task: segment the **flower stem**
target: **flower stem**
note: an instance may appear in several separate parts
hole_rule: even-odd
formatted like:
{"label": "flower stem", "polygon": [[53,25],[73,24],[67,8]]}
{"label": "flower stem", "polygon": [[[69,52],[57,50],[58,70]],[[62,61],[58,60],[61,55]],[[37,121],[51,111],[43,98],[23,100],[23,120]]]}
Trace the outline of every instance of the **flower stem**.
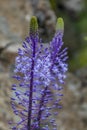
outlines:
{"label": "flower stem", "polygon": [[32,63],[31,70],[31,74],[30,87],[30,93],[29,100],[29,104],[28,117],[28,122],[27,127],[28,125],[28,130],[31,130],[31,120],[32,108],[32,104],[33,90],[33,77],[34,71],[33,73],[34,68],[34,64],[35,50],[35,42],[32,38],[33,46],[33,50]]}

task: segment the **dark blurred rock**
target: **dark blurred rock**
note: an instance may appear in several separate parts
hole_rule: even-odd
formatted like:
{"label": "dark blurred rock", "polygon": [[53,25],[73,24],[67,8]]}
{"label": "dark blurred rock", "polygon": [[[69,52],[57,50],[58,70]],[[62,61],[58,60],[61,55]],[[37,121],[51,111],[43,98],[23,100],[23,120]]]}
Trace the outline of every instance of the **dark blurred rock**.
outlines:
{"label": "dark blurred rock", "polygon": [[10,104],[10,99],[11,89],[10,91],[11,84],[11,80],[8,73],[1,73],[0,71],[0,130],[9,130],[8,121],[13,119],[13,116],[11,115],[13,115]]}
{"label": "dark blurred rock", "polygon": [[[11,40],[16,42],[16,41],[20,39],[18,36],[18,34],[15,34],[11,32],[10,27],[8,23],[8,19],[7,21],[6,17],[2,16],[0,16],[0,35],[2,36],[3,34],[3,38],[4,37]],[[1,43],[0,42],[0,44],[1,44]]]}
{"label": "dark blurred rock", "polygon": [[78,113],[81,117],[82,119],[86,119],[87,121],[87,102],[83,103],[80,107],[80,111],[79,109]]}
{"label": "dark blurred rock", "polygon": [[84,87],[86,86],[87,88],[87,67],[83,67],[85,68],[82,68],[76,71],[76,75],[80,78]]}

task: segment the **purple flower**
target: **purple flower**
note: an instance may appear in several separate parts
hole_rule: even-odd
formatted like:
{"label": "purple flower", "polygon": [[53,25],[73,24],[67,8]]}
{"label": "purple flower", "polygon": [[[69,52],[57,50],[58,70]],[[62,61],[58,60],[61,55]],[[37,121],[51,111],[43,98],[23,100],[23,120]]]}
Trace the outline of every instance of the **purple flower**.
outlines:
{"label": "purple flower", "polygon": [[[60,91],[62,89],[62,85],[64,82],[65,77],[66,79],[67,63],[66,65],[67,55],[66,48],[62,50],[63,41],[62,43],[63,31],[60,30],[62,29],[57,30],[55,35],[51,42],[50,41],[50,45],[47,49],[42,45],[41,41],[39,38],[37,21],[36,17],[33,16],[30,22],[30,36],[26,38],[22,45],[24,49],[19,49],[18,51],[18,55],[16,58],[15,68],[14,73],[15,73],[14,77],[18,82],[12,86],[13,93],[13,97],[11,98],[11,102],[14,113],[18,116],[17,121],[12,128],[12,130],[50,130],[52,127],[52,130],[57,130],[57,126],[53,117],[59,113],[55,111],[58,109],[57,108],[61,109],[62,107],[59,103],[63,95]],[[56,101],[53,96],[52,90],[55,91],[55,94],[57,98]],[[54,111],[55,107],[57,109]],[[46,121],[49,120],[49,123]]]}

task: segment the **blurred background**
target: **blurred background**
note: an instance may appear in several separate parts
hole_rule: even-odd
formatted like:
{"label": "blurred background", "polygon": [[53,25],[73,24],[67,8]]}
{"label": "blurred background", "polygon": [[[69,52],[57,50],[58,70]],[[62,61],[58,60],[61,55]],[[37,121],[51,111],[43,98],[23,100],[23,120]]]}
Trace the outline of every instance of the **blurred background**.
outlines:
{"label": "blurred background", "polygon": [[67,75],[66,83],[63,91],[64,95],[62,103],[63,104],[63,108],[59,113],[58,117],[56,119],[59,129],[60,130],[87,130],[87,0],[0,0],[0,130],[9,130],[8,120],[14,120],[14,115],[10,106],[10,99],[11,91],[10,89],[13,81],[12,81],[11,77],[13,74],[15,56],[17,55],[17,50],[21,45],[24,38],[28,35],[29,31],[29,22],[32,15],[33,15],[37,16],[39,25],[39,31],[42,38],[45,43],[49,43],[49,42],[52,38],[55,32],[55,25],[57,17],[61,17],[64,19],[65,25],[64,42],[64,46],[68,46],[69,61],[68,59],[69,67],[69,71]]}

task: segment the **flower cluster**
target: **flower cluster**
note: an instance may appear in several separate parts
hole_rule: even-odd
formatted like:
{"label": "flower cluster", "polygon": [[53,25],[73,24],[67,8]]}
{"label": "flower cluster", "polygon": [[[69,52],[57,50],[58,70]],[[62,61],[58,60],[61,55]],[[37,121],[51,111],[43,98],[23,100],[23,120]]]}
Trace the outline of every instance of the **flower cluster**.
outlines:
{"label": "flower cluster", "polygon": [[[15,75],[13,76],[18,82],[17,84],[13,84],[12,88],[13,92],[13,96],[11,99],[11,103],[14,113],[18,116],[17,121],[12,127],[12,130],[57,130],[57,128],[54,117],[58,114],[57,109],[62,107],[59,103],[63,94],[59,92],[62,88],[62,84],[64,84],[64,79],[66,78],[67,64],[66,62],[67,58],[67,48],[66,48],[62,50],[63,42],[62,43],[63,31],[63,22],[62,18],[59,18],[57,22],[58,26],[54,37],[50,43],[49,47],[44,47],[39,37],[38,30],[38,26],[36,17],[32,16],[30,23],[30,33],[29,37],[26,38],[22,45],[23,48],[18,50],[18,55],[16,58],[15,69],[14,71]],[[56,101],[53,96],[52,90],[55,90],[55,94],[57,98]],[[56,109],[55,111],[53,110]]]}

